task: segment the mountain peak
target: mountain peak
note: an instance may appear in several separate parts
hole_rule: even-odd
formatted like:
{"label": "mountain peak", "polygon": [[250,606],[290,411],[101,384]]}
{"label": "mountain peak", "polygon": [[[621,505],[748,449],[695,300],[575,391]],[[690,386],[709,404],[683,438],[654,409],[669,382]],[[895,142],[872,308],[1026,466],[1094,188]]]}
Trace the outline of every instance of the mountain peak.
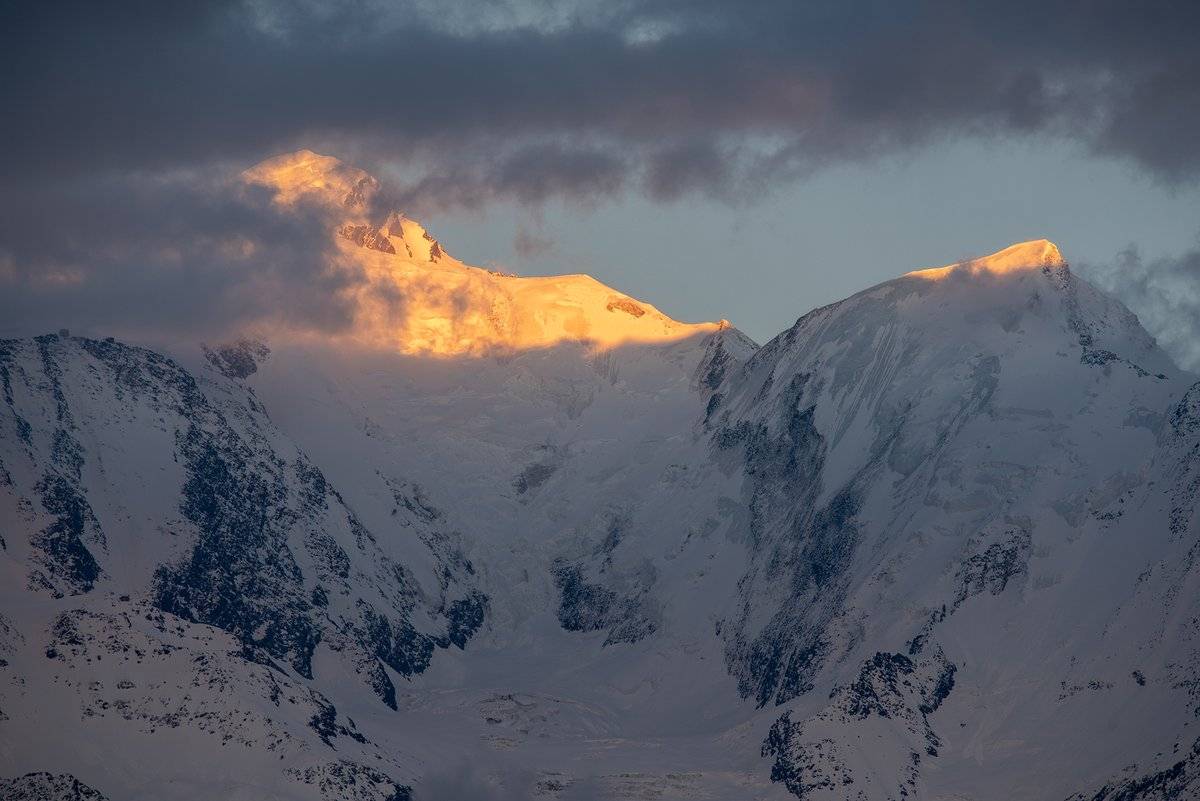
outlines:
{"label": "mountain peak", "polygon": [[480,355],[491,352],[549,347],[564,342],[582,343],[593,348],[611,348],[619,345],[665,343],[714,332],[723,326],[716,323],[689,324],[676,321],[649,304],[630,297],[585,275],[521,277],[468,265],[452,257],[424,226],[400,212],[371,208],[380,183],[367,172],[307,149],[272,157],[241,173],[242,181],[272,190],[274,203],[287,210],[302,202],[323,207],[333,223],[331,230],[337,244],[334,267],[351,269],[357,280],[345,291],[355,310],[353,337],[404,352],[438,356]]}
{"label": "mountain peak", "polygon": [[1038,239],[1014,244],[988,256],[970,259],[945,266],[914,271],[906,275],[938,280],[956,271],[981,272],[1000,274],[1032,269],[1041,269],[1064,268],[1067,264],[1056,244],[1046,239]]}
{"label": "mountain peak", "polygon": [[1032,267],[1060,267],[1066,264],[1056,244],[1046,239],[1038,239],[1015,244],[989,256],[974,260],[976,266],[995,272],[1001,272]]}

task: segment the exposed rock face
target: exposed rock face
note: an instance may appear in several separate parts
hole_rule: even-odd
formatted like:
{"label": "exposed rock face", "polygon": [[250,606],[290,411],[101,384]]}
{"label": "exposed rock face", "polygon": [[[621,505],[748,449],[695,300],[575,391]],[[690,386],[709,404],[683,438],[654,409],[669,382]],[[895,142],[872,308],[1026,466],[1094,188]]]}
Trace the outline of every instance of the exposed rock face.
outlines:
{"label": "exposed rock face", "polygon": [[[847,686],[834,688],[829,705],[814,717],[795,723],[787,712],[774,723],[763,745],[763,755],[774,759],[771,776],[801,799],[860,797],[869,798],[917,795],[922,761],[938,757],[941,743],[928,718],[953,691],[956,667],[940,653],[919,663],[902,654],[879,653],[862,664],[858,677]],[[874,760],[864,760],[858,744],[882,729],[887,732],[887,743],[879,746]]]}
{"label": "exposed rock face", "polygon": [[340,236],[361,247],[394,255],[397,251],[390,240],[379,228],[363,224],[365,225],[344,225],[338,232]]}
{"label": "exposed rock face", "polygon": [[587,583],[580,565],[564,565],[557,566],[554,572],[555,584],[560,593],[558,618],[563,628],[569,631],[585,632],[607,630],[604,646],[619,643],[632,643],[653,634],[657,626],[643,603],[641,595],[621,597],[603,584]]}
{"label": "exposed rock face", "polygon": [[248,340],[243,340],[233,343],[219,346],[210,349],[206,345],[203,349],[205,356],[211,365],[228,378],[245,379],[257,372],[259,364],[269,356],[271,350],[264,343]]}
{"label": "exposed rock face", "polygon": [[607,311],[619,311],[630,315],[634,317],[642,317],[646,312],[640,305],[626,298],[614,298],[606,304]]}
{"label": "exposed rock face", "polygon": [[109,801],[104,795],[68,774],[53,774],[45,772],[27,774],[10,780],[0,780],[0,796],[8,801]]}
{"label": "exposed rock face", "polygon": [[320,792],[321,798],[330,801],[408,801],[412,798],[410,787],[399,784],[386,775],[372,768],[344,760],[340,760],[290,772],[294,777],[305,784],[316,786]]}

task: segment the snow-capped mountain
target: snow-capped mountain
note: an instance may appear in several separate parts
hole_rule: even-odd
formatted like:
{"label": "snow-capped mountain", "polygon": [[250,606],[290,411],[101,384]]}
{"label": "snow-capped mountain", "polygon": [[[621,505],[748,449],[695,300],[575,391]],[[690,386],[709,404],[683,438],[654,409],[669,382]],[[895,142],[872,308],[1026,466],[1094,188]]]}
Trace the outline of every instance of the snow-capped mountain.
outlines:
{"label": "snow-capped mountain", "polygon": [[330,269],[353,270],[354,326],[334,336],[288,331],[164,351],[61,333],[0,343],[0,797],[122,799],[686,798],[739,799],[1188,799],[1200,796],[1200,685],[1197,493],[1200,489],[1200,383],[1172,365],[1126,309],[1073,274],[1051,242],[1025,242],[986,258],[906,275],[809,314],[761,348],[726,323],[687,325],[585,276],[519,278],[457,262],[417,223],[379,205],[376,179],[327,157],[301,151],[245,172],[282,210],[315,205],[330,228]]}
{"label": "snow-capped mountain", "polygon": [[800,797],[960,797],[1060,797],[1128,767],[1139,751],[1174,764],[1196,741],[1187,729],[1198,708],[1183,689],[1196,681],[1193,625],[1197,599],[1186,564],[1192,547],[1176,507],[1191,495],[1177,486],[1179,441],[1167,418],[1188,416],[1170,409],[1188,385],[1124,308],[1072,275],[1052,244],[1032,241],[975,262],[911,274],[809,314],[766,346],[720,386],[706,418],[718,446],[742,459],[754,564],[741,580],[741,606],[724,631],[729,661],[743,693],[760,704],[792,707],[773,727],[765,752],[774,757],[775,772]]}
{"label": "snow-capped mountain", "polygon": [[332,158],[303,151],[267,161],[243,173],[245,183],[265,189],[282,210],[306,204],[326,212],[336,229],[331,267],[352,271],[356,278],[351,293],[356,317],[349,339],[396,352],[434,357],[491,355],[551,347],[564,342],[582,342],[603,350],[630,343],[667,342],[713,332],[720,324],[683,325],[649,305],[618,292],[585,275],[521,277],[473,267],[454,259],[420,224],[394,211],[377,211],[377,180]]}

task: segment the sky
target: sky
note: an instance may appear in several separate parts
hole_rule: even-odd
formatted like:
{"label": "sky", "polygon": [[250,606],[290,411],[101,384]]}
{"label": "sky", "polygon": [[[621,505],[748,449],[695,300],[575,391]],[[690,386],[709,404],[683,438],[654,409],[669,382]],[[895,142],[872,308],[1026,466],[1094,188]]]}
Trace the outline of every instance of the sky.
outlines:
{"label": "sky", "polygon": [[[230,191],[230,176],[266,157],[303,147],[335,156],[380,176],[389,202],[424,223],[457,258],[531,275],[584,271],[685,321],[728,319],[763,342],[808,310],[913,269],[985,254],[1026,238],[1054,239],[1077,271],[1120,296],[1183,365],[1200,369],[1200,4],[1192,2],[851,2],[620,0],[605,2],[424,2],[230,0],[187,3],[115,2],[7,4],[0,20],[0,102],[7,111],[0,142],[0,335],[51,329],[77,320],[92,330],[210,337],[269,316],[332,330],[350,324],[337,284],[322,268],[320,219],[280,219],[259,194]],[[231,242],[254,243],[231,260]]]}

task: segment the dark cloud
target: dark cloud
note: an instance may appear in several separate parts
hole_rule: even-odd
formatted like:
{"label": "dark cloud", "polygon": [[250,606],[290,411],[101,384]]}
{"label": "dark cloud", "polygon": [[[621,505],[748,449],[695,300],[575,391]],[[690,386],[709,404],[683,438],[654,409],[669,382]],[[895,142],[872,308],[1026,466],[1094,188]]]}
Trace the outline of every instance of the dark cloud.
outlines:
{"label": "dark cloud", "polygon": [[714,143],[703,139],[697,139],[673,144],[647,153],[644,183],[647,196],[657,200],[671,200],[696,190],[707,190],[724,197],[737,197],[743,188],[737,178],[734,166],[739,160],[735,154],[725,151]]}
{"label": "dark cloud", "polygon": [[350,269],[333,269],[329,258],[332,222],[326,208],[300,205],[284,213],[273,207],[266,192],[237,182],[188,173],[164,175],[103,175],[48,188],[0,189],[0,335],[41,333],[63,325],[78,330],[137,337],[143,335],[218,336],[247,326],[271,324],[298,330],[336,332],[350,325],[355,307],[347,292],[362,278]]}
{"label": "dark cloud", "polygon": [[1087,276],[1118,296],[1139,318],[1144,326],[1181,367],[1200,373],[1200,246],[1178,256],[1144,260],[1135,244],[1131,245],[1107,264],[1083,266]]}
{"label": "dark cloud", "polygon": [[517,256],[526,261],[546,256],[555,252],[556,246],[554,240],[521,223],[517,228],[513,241],[513,249]]}
{"label": "dark cloud", "polygon": [[1200,5],[1190,2],[1125,3],[1113,0],[989,3],[792,2],[783,0],[736,3],[696,0],[640,0],[561,7],[534,2],[493,4],[349,1],[284,5],[266,0],[170,4],[128,0],[109,3],[40,3],[9,10],[0,34],[1,100],[8,119],[0,131],[4,180],[32,181],[108,168],[153,169],[225,159],[245,162],[302,144],[362,161],[396,160],[427,174],[413,183],[440,202],[488,202],[499,197],[534,203],[552,195],[586,197],[640,186],[657,199],[792,178],[831,161],[865,158],[954,136],[1052,135],[1076,139],[1094,151],[1125,158],[1167,181],[1191,181],[1200,173]]}
{"label": "dark cloud", "polygon": [[458,160],[439,161],[418,180],[405,182],[402,178],[395,179],[399,188],[388,193],[388,203],[421,216],[449,208],[477,209],[496,202],[514,201],[526,205],[539,205],[552,198],[564,198],[584,203],[612,195],[624,187],[629,166],[621,156],[599,147],[566,146],[555,142],[543,142],[536,145],[524,144],[515,148],[506,148],[501,144],[485,158],[466,153]]}

